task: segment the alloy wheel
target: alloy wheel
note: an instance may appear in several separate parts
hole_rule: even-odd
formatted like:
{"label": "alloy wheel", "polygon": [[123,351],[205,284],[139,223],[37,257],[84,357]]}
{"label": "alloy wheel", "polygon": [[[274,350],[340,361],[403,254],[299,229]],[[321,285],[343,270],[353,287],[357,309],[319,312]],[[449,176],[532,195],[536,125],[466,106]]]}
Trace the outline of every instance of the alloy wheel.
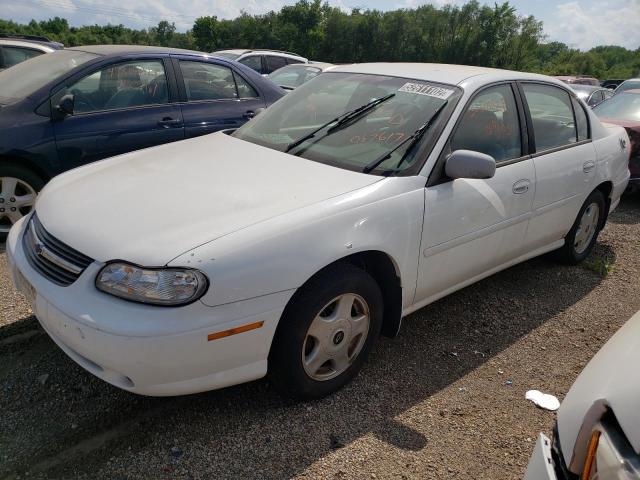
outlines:
{"label": "alloy wheel", "polygon": [[32,210],[37,196],[35,189],[30,185],[24,181],[14,177],[6,176],[8,177],[0,177],[0,234],[6,234],[15,223]]}
{"label": "alloy wheel", "polygon": [[587,206],[587,207],[584,211],[574,238],[574,247],[576,254],[581,255],[588,248],[595,234],[596,234],[600,215],[598,203],[593,202]]}

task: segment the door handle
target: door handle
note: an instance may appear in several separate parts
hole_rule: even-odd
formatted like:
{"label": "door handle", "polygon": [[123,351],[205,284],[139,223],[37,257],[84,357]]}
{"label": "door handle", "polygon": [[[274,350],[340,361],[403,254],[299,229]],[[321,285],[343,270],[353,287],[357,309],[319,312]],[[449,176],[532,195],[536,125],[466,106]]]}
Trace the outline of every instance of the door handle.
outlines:
{"label": "door handle", "polygon": [[163,127],[165,128],[169,128],[179,126],[182,122],[178,119],[174,119],[170,117],[166,117],[161,120],[158,121],[158,125]]}
{"label": "door handle", "polygon": [[514,183],[512,188],[512,192],[515,194],[523,194],[529,191],[530,181],[527,179],[523,179]]}
{"label": "door handle", "polygon": [[583,163],[583,171],[584,173],[588,173],[592,171],[595,167],[595,162],[591,161],[590,161]]}
{"label": "door handle", "polygon": [[256,113],[254,111],[248,110],[250,111],[246,111],[243,115],[242,114],[243,118],[250,119],[254,117],[255,117]]}

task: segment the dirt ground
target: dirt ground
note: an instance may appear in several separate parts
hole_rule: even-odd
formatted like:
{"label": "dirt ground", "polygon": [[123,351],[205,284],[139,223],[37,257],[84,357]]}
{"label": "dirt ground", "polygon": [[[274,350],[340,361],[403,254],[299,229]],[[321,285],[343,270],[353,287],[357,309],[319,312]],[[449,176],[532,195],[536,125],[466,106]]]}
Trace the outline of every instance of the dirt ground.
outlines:
{"label": "dirt ground", "polygon": [[433,478],[454,479],[521,479],[539,431],[550,434],[556,414],[536,408],[523,398],[527,389],[538,389],[562,399],[580,371],[599,348],[640,306],[640,198],[625,199],[602,233],[595,251],[582,267],[561,267],[545,257],[506,270],[418,311],[406,319],[398,339],[381,339],[362,373],[347,388],[321,401],[295,403],[281,399],[265,380],[204,394],[173,398],[146,398],[123,392],[95,378],[68,359],[42,331],[22,297],[11,288],[6,269],[6,257],[0,245],[0,478],[166,479],[285,479]]}

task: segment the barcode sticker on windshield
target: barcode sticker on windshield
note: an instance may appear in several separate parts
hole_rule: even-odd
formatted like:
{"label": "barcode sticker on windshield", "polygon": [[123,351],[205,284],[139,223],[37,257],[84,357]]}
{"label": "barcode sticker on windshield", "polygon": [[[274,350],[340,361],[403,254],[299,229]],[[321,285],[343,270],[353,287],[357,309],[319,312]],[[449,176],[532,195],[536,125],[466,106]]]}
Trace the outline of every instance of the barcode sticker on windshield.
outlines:
{"label": "barcode sticker on windshield", "polygon": [[447,89],[442,87],[425,84],[408,82],[403,85],[398,91],[423,95],[439,98],[445,100],[454,93],[454,90]]}

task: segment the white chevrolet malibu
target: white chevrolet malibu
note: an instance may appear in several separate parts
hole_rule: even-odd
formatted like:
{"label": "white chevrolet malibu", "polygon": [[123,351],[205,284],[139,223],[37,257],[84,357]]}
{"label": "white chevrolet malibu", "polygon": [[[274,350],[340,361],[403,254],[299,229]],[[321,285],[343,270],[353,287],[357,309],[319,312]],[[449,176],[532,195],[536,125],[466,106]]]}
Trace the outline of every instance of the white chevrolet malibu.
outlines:
{"label": "white chevrolet malibu", "polygon": [[352,379],[361,368],[379,334],[395,336],[404,316],[454,291],[526,259],[554,250],[561,261],[575,264],[586,257],[628,182],[629,139],[623,128],[603,125],[567,86],[546,76],[464,66],[424,64],[365,64],[336,67],[301,86],[241,128],[119,156],[62,174],[44,188],[32,213],[13,226],[6,245],[15,284],[31,302],[42,327],[71,358],[93,374],[121,388],[145,395],[177,395],[219,388],[269,375],[274,386],[286,394],[311,399],[331,393]]}

